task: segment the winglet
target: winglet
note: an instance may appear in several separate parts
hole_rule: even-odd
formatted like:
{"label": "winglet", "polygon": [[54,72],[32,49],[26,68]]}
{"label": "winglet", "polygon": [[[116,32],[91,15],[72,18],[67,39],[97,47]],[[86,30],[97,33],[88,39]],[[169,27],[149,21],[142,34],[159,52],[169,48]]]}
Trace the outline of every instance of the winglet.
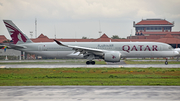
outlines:
{"label": "winglet", "polygon": [[67,46],[58,41],[54,39],[54,41],[59,45],[64,46],[68,47]]}

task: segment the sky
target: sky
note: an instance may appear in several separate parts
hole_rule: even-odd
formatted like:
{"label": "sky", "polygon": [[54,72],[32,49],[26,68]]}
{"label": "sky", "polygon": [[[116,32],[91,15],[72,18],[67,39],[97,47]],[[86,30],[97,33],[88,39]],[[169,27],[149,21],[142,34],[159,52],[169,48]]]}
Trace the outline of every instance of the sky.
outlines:
{"label": "sky", "polygon": [[[31,38],[30,31],[33,35],[32,38],[35,38],[35,19],[37,19],[37,37],[42,33],[50,38],[57,38],[81,38],[84,36],[90,38],[99,38],[104,32],[107,36],[112,37],[113,35],[117,35],[121,38],[125,38],[128,36],[135,34],[135,29],[133,26],[133,20],[136,23],[143,19],[156,18],[165,19],[170,22],[174,22],[174,26],[171,31],[180,31],[180,0],[0,0],[0,35],[5,35],[9,39],[11,39],[8,32],[4,25],[3,20],[4,19],[8,20],[12,20],[27,36]],[[103,31],[100,35],[99,31]]]}

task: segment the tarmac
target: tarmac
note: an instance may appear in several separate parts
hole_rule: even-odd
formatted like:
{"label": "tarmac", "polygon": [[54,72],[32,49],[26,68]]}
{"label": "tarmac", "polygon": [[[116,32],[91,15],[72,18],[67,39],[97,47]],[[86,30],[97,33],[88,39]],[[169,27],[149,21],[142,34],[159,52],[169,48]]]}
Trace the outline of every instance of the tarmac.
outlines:
{"label": "tarmac", "polygon": [[[127,68],[151,68],[149,67],[156,68],[180,68],[180,64],[167,64],[169,65],[161,64],[126,64],[123,59],[119,62],[115,63],[107,62],[107,64],[105,65],[97,65],[99,64],[91,65],[87,65],[85,64],[85,60],[83,59],[79,59],[75,60],[73,59],[67,60],[63,60],[63,59],[61,60],[20,60],[22,61],[16,60],[8,60],[0,61],[0,63],[4,63],[17,62],[15,63],[24,62],[30,62],[28,63],[35,62],[48,62],[51,64],[4,64],[0,65],[0,68],[124,68],[122,67]],[[77,61],[77,63],[73,63],[71,64],[72,61],[75,62]],[[50,63],[53,62],[54,64]],[[143,61],[145,60],[140,60]],[[81,64],[80,62],[81,60]]]}
{"label": "tarmac", "polygon": [[[99,100],[108,101],[160,101],[180,101],[180,86],[0,86],[0,101],[101,101]],[[107,65],[97,65],[75,64],[70,64],[72,65],[66,64],[14,64],[4,64],[0,65],[0,68],[110,68],[132,68],[130,67],[139,68],[151,68],[149,67],[158,68],[180,68],[180,64],[171,64],[167,65],[163,64],[134,64],[132,65],[126,64],[122,61],[118,63],[107,63]],[[59,60],[38,60],[39,63],[39,61],[50,62],[59,62]],[[37,60],[35,60],[27,61],[29,60],[24,60],[20,62],[33,62]],[[11,61],[7,60],[9,61],[0,61],[1,62],[18,62],[20,61]],[[60,60],[63,61],[65,60]]]}
{"label": "tarmac", "polygon": [[179,101],[180,99],[180,86],[0,86],[0,100],[3,101]]}

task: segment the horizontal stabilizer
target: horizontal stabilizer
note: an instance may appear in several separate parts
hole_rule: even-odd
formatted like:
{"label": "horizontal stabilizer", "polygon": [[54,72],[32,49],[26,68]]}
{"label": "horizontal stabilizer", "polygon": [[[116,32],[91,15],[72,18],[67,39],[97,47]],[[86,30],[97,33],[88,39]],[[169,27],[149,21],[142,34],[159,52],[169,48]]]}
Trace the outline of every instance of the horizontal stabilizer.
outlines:
{"label": "horizontal stabilizer", "polygon": [[26,49],[28,47],[17,45],[9,45],[10,48],[17,49]]}

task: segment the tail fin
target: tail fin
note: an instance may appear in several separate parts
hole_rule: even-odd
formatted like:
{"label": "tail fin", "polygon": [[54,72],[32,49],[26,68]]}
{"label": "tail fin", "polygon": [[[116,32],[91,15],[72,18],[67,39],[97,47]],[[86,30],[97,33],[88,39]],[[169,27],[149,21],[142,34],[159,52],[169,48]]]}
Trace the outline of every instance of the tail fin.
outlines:
{"label": "tail fin", "polygon": [[18,28],[11,20],[3,20],[6,27],[11,37],[14,44],[31,43],[33,42]]}

